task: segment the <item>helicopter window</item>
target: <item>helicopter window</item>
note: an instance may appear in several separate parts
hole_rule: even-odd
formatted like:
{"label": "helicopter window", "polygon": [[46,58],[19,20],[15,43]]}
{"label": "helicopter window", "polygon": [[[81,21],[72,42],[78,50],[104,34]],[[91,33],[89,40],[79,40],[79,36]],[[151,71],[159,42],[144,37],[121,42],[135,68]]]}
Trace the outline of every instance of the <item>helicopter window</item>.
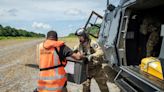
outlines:
{"label": "helicopter window", "polygon": [[122,29],[120,30],[125,30],[126,20],[128,19],[124,18],[123,17],[123,22]]}

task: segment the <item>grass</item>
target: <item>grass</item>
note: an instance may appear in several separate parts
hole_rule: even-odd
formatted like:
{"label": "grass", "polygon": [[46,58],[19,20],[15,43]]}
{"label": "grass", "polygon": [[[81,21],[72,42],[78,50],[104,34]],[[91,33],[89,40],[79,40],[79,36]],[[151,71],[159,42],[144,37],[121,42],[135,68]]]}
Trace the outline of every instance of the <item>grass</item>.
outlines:
{"label": "grass", "polygon": [[37,39],[39,37],[9,37],[11,36],[8,37],[0,36],[0,40],[20,40],[24,39],[22,40],[27,39]]}
{"label": "grass", "polygon": [[78,45],[78,38],[75,36],[69,36],[65,37],[60,37],[59,40],[64,41],[66,45],[67,45],[71,48],[72,48],[76,45]]}
{"label": "grass", "polygon": [[[66,37],[60,37],[59,40],[64,41],[66,44],[67,45],[72,48],[77,45],[79,44],[78,38],[75,36],[68,36]],[[90,38],[96,41],[97,39],[93,37],[90,36]]]}
{"label": "grass", "polygon": [[4,47],[12,45],[17,44],[24,42],[35,40],[42,40],[43,38],[29,37],[0,37],[0,48],[4,48]]}
{"label": "grass", "polygon": [[[0,45],[2,46],[6,46],[7,43],[14,43],[12,44],[16,43],[19,43],[30,40],[39,39],[44,39],[44,38],[30,37],[1,37],[0,35]],[[60,37],[59,40],[64,41],[66,45],[70,47],[71,48],[72,48],[77,45],[79,44],[79,42],[77,36],[68,36],[64,37]],[[94,38],[92,37],[91,37],[92,39]]]}

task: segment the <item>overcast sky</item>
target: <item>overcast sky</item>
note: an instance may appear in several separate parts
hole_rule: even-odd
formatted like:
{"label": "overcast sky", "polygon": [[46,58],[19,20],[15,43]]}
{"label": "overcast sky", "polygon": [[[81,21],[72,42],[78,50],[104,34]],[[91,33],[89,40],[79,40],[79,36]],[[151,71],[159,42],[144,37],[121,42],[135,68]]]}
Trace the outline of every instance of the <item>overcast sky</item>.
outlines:
{"label": "overcast sky", "polygon": [[[59,35],[60,36],[64,36],[69,34],[75,32],[75,30],[79,28],[84,26],[92,10],[96,11],[97,12],[102,15],[104,14],[104,11],[106,7],[106,0],[0,0],[0,24],[2,24],[4,26],[9,26],[17,28],[25,29],[26,30],[35,32],[39,33],[43,33],[46,34],[47,32],[48,31],[52,29],[57,31]],[[113,2],[119,1],[117,0],[110,0]]]}

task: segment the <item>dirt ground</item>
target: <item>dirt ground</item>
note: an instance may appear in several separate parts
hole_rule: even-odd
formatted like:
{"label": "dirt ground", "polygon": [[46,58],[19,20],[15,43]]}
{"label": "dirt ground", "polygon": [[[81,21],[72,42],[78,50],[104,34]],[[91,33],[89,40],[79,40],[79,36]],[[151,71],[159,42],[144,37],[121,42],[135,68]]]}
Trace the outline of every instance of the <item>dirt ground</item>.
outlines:
{"label": "dirt ground", "polygon": [[[30,40],[20,40],[22,41],[14,40],[0,41],[0,92],[33,92],[33,91],[36,87],[37,79],[37,75],[39,71],[36,62],[36,54],[35,52],[36,48],[36,44],[40,43],[43,39],[32,39]],[[69,82],[67,87],[69,90],[69,92],[82,92],[82,85],[77,85],[73,83]],[[93,92],[100,92],[98,87],[94,79],[92,79],[91,90]],[[117,90],[112,91],[112,90],[109,92],[120,92],[119,88],[114,84],[110,82],[106,83],[108,84],[110,89],[114,89],[115,88]],[[77,40],[75,38],[70,44],[70,40],[73,40],[71,39],[67,39],[69,40],[65,40],[66,44],[72,48],[73,46],[77,44]],[[111,86],[112,88],[110,88]]]}
{"label": "dirt ground", "polygon": [[[14,40],[7,40],[6,42],[2,41],[0,43],[0,88],[1,92],[32,92],[33,90],[36,86],[36,78],[33,76],[37,76],[37,74],[38,70],[35,67],[36,66],[35,57],[35,45],[41,41],[42,40],[20,40],[22,41]],[[33,66],[34,68],[30,67],[30,65]]]}

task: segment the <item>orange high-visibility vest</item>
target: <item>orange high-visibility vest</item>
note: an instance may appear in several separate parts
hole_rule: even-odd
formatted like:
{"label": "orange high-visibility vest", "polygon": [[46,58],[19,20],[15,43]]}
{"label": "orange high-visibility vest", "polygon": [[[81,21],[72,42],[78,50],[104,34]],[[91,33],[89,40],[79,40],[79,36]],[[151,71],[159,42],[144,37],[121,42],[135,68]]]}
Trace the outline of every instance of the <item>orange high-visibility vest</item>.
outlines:
{"label": "orange high-visibility vest", "polygon": [[[66,66],[66,62],[65,58],[61,63],[59,56],[60,57],[58,54],[58,51],[60,51],[60,46],[64,45],[64,42],[60,41],[47,40],[44,42],[39,44],[39,67],[41,71],[39,73],[38,88],[37,88],[39,92],[62,92],[62,88],[64,87],[66,80],[67,82],[66,73],[64,69],[65,64]],[[56,47],[56,51],[55,49]]]}

